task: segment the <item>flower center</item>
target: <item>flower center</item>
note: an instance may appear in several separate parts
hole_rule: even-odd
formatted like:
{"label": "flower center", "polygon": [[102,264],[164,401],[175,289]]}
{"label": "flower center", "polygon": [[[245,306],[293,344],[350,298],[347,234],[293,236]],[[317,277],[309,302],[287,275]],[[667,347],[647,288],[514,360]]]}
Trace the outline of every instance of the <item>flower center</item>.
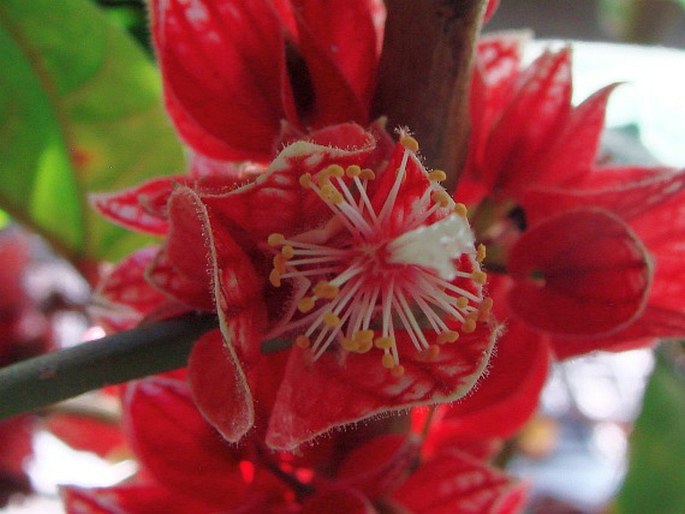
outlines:
{"label": "flower center", "polygon": [[[417,352],[427,359],[437,358],[441,345],[456,342],[461,333],[474,332],[477,322],[488,320],[492,302],[482,294],[486,276],[479,266],[486,254],[483,246],[475,247],[474,237],[466,219],[465,206],[455,203],[438,183],[446,175],[441,171],[427,171],[416,156],[418,145],[412,137],[404,137],[401,141],[404,149],[399,167],[385,173],[395,172],[394,180],[380,206],[368,194],[369,183],[375,179],[375,173],[369,169],[332,165],[314,175],[304,174],[300,180],[301,186],[314,192],[334,212],[324,231],[323,244],[320,230],[316,239],[311,232],[287,238],[281,234],[271,234],[267,243],[276,250],[269,280],[274,287],[280,287],[282,280],[300,281],[305,291],[297,300],[297,314],[284,330],[302,329],[295,342],[313,362],[335,343],[346,352],[365,353],[375,348],[382,352],[381,363],[397,377],[404,373],[398,346],[398,335],[404,331]],[[398,213],[396,208],[403,191],[403,182],[408,181],[408,165],[421,174],[419,182],[425,185],[425,191]],[[388,230],[391,218],[394,229]]]}

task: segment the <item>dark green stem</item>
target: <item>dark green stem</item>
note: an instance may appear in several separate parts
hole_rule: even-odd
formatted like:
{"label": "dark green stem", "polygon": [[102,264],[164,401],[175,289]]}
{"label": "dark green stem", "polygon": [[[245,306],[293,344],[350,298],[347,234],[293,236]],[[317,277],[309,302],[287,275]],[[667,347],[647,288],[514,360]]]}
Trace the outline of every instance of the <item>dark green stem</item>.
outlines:
{"label": "dark green stem", "polygon": [[218,325],[215,315],[200,315],[192,314],[140,327],[67,349],[46,354],[11,365],[0,369],[0,419],[35,410],[88,391],[157,373],[184,367],[191,348],[198,337]]}

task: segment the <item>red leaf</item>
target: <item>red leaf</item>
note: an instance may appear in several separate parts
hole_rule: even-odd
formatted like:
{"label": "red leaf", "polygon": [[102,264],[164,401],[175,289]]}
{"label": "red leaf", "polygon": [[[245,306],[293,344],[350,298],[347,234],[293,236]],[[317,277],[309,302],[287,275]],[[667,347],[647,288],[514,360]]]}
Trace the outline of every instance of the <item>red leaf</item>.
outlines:
{"label": "red leaf", "polygon": [[573,335],[599,335],[618,330],[635,320],[645,306],[652,276],[647,253],[637,236],[615,215],[601,209],[579,209],[557,215],[530,228],[511,249],[507,268],[515,283],[509,294],[509,302],[515,314],[533,327],[558,334]]}

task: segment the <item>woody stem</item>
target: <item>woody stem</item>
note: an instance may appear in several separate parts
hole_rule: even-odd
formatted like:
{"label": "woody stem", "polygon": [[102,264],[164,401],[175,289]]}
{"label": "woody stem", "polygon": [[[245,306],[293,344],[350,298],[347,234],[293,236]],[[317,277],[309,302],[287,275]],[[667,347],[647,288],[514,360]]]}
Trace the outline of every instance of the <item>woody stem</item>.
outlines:
{"label": "woody stem", "polygon": [[386,0],[388,13],[379,72],[379,80],[373,103],[374,115],[388,117],[390,127],[407,126],[421,142],[421,151],[431,166],[443,169],[447,175],[446,190],[453,190],[465,158],[466,143],[469,131],[468,98],[470,75],[476,40],[488,0],[433,0],[417,2],[413,0]]}

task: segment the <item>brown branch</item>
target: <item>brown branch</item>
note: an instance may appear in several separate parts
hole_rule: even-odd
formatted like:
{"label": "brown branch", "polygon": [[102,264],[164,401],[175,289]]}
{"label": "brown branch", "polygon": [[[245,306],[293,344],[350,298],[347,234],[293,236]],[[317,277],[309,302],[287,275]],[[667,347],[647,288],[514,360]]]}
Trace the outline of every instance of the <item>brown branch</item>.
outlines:
{"label": "brown branch", "polygon": [[373,109],[376,116],[389,116],[389,126],[407,126],[421,143],[421,152],[428,159],[427,165],[445,170],[448,176],[446,188],[453,189],[464,161],[469,128],[468,115],[468,88],[475,41],[480,29],[487,0],[387,0],[388,14],[377,89]]}

